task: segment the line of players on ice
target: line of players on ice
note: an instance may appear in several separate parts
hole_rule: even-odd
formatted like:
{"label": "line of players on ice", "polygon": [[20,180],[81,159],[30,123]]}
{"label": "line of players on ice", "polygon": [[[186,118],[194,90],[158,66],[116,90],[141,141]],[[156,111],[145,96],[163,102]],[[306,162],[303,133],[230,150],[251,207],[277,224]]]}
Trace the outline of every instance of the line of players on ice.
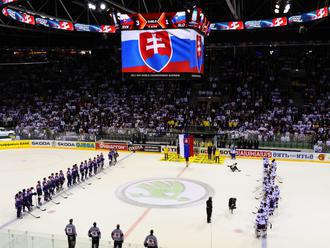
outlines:
{"label": "line of players on ice", "polygon": [[257,196],[256,199],[261,199],[260,206],[257,212],[255,229],[256,237],[258,238],[263,237],[264,239],[267,235],[268,224],[272,229],[272,225],[269,220],[270,216],[272,216],[276,208],[278,208],[278,203],[280,196],[280,191],[278,185],[275,184],[276,178],[278,182],[282,183],[278,178],[276,173],[277,165],[274,158],[271,162],[267,158],[263,158],[263,179],[262,186],[258,187],[257,190],[262,188],[262,192],[259,198]]}
{"label": "line of players on ice", "polygon": [[[30,212],[33,206],[33,196],[37,196],[37,209],[42,205],[42,197],[44,202],[51,201],[53,196],[63,190],[65,181],[67,185],[67,188],[69,188],[88,179],[89,178],[94,176],[104,168],[104,157],[102,153],[93,158],[90,158],[81,163],[79,167],[76,163],[72,168],[68,168],[65,176],[63,171],[61,170],[57,173],[53,173],[47,178],[43,178],[42,182],[37,180],[36,191],[34,191],[34,187],[27,188],[20,191],[15,195],[15,206],[17,213],[17,218],[22,218],[22,212],[26,211]],[[113,149],[109,151],[108,156],[109,162],[109,166],[117,164],[117,159],[119,155],[117,151]]]}

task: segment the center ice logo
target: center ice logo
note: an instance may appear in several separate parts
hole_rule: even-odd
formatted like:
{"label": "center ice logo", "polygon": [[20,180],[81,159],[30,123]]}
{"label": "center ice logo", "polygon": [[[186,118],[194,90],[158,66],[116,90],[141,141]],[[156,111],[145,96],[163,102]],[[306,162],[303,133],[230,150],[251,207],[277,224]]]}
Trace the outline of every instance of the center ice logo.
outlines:
{"label": "center ice logo", "polygon": [[172,57],[173,51],[171,41],[168,32],[164,31],[160,31],[156,32],[144,32],[139,34],[139,49],[141,57],[147,66],[154,71],[159,72],[163,70],[167,66],[170,61]]}
{"label": "center ice logo", "polygon": [[201,182],[186,179],[168,178],[157,178],[153,179],[141,180],[126,184],[120,187],[119,188],[116,193],[120,199],[130,204],[144,207],[163,208],[173,208],[190,206],[202,202],[211,195],[213,195],[213,189],[209,186]]}
{"label": "center ice logo", "polygon": [[189,201],[190,199],[186,197],[181,197],[181,194],[185,191],[185,187],[183,183],[176,181],[167,181],[157,180],[159,181],[154,181],[147,183],[142,183],[136,186],[137,187],[141,189],[143,189],[148,193],[133,193],[130,195],[136,198],[143,197],[148,197],[156,199],[156,198],[163,199],[169,199],[179,201]]}

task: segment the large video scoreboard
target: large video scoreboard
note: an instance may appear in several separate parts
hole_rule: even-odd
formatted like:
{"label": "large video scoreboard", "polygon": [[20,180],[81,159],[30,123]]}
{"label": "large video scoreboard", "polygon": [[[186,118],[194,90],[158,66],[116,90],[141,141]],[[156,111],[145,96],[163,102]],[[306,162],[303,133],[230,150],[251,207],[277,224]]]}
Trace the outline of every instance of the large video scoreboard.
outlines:
{"label": "large video scoreboard", "polygon": [[119,20],[121,29],[122,51],[122,72],[125,77],[134,78],[201,78],[204,72],[204,35],[208,34],[210,27],[210,23],[199,8],[194,8],[196,9],[178,12],[169,12],[141,14],[121,14]]}
{"label": "large video scoreboard", "polygon": [[186,77],[200,78],[204,71],[204,37],[196,31],[192,29],[163,29],[158,30],[141,30],[121,31],[122,47],[122,72],[126,77],[135,78],[188,78]]}
{"label": "large video scoreboard", "polygon": [[120,15],[120,23],[122,30],[131,30],[154,29],[159,29],[178,28],[182,28],[186,27],[186,15],[185,10],[181,12],[170,12],[168,13],[164,12],[160,13],[140,14],[124,14]]}

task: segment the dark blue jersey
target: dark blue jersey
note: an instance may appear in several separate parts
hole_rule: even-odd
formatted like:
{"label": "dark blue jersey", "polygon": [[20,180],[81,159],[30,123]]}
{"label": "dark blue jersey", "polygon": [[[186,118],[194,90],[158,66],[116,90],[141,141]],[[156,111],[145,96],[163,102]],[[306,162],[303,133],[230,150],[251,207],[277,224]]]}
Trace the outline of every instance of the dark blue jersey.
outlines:
{"label": "dark blue jersey", "polygon": [[38,195],[42,195],[42,186],[39,184],[37,184],[36,189]]}

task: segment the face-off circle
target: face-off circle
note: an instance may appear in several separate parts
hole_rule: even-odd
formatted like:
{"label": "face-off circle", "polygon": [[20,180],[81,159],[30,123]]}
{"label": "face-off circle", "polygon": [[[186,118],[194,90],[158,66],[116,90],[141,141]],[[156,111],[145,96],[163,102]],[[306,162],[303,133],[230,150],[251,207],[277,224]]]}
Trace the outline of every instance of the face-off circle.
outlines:
{"label": "face-off circle", "polygon": [[153,178],[135,181],[134,181],[121,186],[117,189],[116,194],[118,198],[125,202],[133,205],[151,208],[176,208],[193,206],[207,199],[210,195],[214,195],[214,191],[212,187],[204,183],[197,181],[188,179],[168,178]]}

